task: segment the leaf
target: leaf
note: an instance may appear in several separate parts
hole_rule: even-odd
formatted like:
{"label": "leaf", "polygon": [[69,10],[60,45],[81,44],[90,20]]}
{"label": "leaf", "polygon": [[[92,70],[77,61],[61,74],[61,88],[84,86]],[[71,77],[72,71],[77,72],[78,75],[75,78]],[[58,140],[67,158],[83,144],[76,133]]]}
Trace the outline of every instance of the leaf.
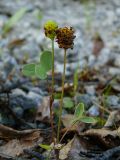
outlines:
{"label": "leaf", "polygon": [[69,97],[65,97],[63,100],[64,108],[68,108],[69,109],[73,107],[74,105],[74,104],[71,98]]}
{"label": "leaf", "polygon": [[78,68],[77,68],[74,74],[74,80],[73,85],[74,83],[74,92],[76,92],[78,85],[78,77],[79,79],[78,74]]}
{"label": "leaf", "polygon": [[74,115],[76,116],[74,117],[79,119],[83,114],[84,112],[84,104],[83,103],[79,103],[76,107]]}
{"label": "leaf", "polygon": [[50,111],[49,106],[50,100],[49,102],[50,98],[49,96],[45,96],[44,98],[43,96],[42,102],[39,106],[36,112],[36,116],[35,120],[37,121],[41,121],[40,122],[45,120],[46,118],[49,119],[50,117]]}
{"label": "leaf", "polygon": [[35,64],[33,62],[32,64],[28,64],[24,65],[23,70],[22,68],[22,73],[27,76],[35,76]]}
{"label": "leaf", "polygon": [[[72,120],[74,119],[74,115],[72,114],[66,114],[62,116],[62,122],[65,127],[68,128],[72,125]],[[74,128],[76,127],[71,127]],[[71,129],[70,128],[70,130],[71,130]]]}
{"label": "leaf", "polygon": [[42,67],[43,67],[46,72],[50,70],[51,70],[52,64],[52,53],[49,51],[45,51],[41,53],[43,54],[40,56],[40,63]]}
{"label": "leaf", "polygon": [[84,122],[85,123],[95,123],[97,120],[95,118],[91,117],[83,117],[79,119],[81,120],[80,121]]}
{"label": "leaf", "polygon": [[73,141],[73,139],[69,142],[60,150],[59,159],[62,160],[68,159],[68,155],[70,151]]}
{"label": "leaf", "polygon": [[26,12],[28,10],[26,8],[22,8],[16,12],[6,23],[3,28],[3,34],[7,33],[17,22],[21,19]]}
{"label": "leaf", "polygon": [[44,67],[40,64],[38,66],[38,63],[35,67],[35,72],[36,76],[40,78],[41,79],[46,79],[47,77],[47,73]]}
{"label": "leaf", "polygon": [[[2,155],[6,155],[7,156],[12,157],[12,159],[18,159],[18,157],[24,153],[24,149],[29,149],[33,147],[35,147],[36,143],[37,143],[43,139],[40,135],[41,133],[40,129],[32,129],[19,131],[1,124],[0,125],[0,138],[2,139],[4,139],[8,140],[2,145],[0,145],[0,154]],[[1,160],[1,155],[0,157]]]}
{"label": "leaf", "polygon": [[53,148],[49,145],[41,144],[39,144],[40,147],[46,150],[51,150]]}
{"label": "leaf", "polygon": [[51,71],[52,63],[52,55],[50,51],[46,51],[42,52],[42,53],[40,57],[40,64],[37,64],[35,67],[35,72],[36,76],[40,78],[41,79],[46,79],[47,77],[47,73],[50,69]]}

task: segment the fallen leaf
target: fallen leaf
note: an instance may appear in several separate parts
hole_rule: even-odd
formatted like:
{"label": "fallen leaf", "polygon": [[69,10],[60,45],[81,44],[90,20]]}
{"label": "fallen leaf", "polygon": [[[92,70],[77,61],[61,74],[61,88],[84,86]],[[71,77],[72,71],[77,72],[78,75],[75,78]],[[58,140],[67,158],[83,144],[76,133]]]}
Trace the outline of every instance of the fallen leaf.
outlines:
{"label": "fallen leaf", "polygon": [[73,138],[68,144],[67,142],[67,146],[66,144],[60,151],[59,158],[61,160],[65,160],[68,156],[69,151],[70,151],[73,140]]}
{"label": "fallen leaf", "polygon": [[3,139],[9,139],[7,140],[11,139],[15,139],[18,138],[16,139],[26,138],[30,138],[30,141],[32,137],[36,138],[34,137],[38,138],[40,135],[40,129],[36,129],[22,130],[23,131],[16,130],[12,128],[5,126],[1,124],[0,125],[0,138]]}
{"label": "fallen leaf", "polygon": [[118,129],[114,130],[113,131],[108,129],[103,128],[101,129],[91,129],[83,133],[80,133],[79,136],[81,143],[85,149],[86,148],[88,150],[92,149],[93,148],[97,148],[97,149],[99,148],[101,150],[106,150],[116,146],[119,146],[120,144],[120,135]]}
{"label": "fallen leaf", "polygon": [[15,39],[11,41],[8,45],[9,49],[10,48],[17,46],[20,46],[24,44],[25,43],[25,39]]}
{"label": "fallen leaf", "polygon": [[112,111],[109,116],[104,126],[104,127],[108,128],[112,128],[116,129],[116,127],[119,127],[120,123],[120,110],[115,110],[117,111]]}
{"label": "fallen leaf", "polygon": [[99,33],[96,33],[93,39],[93,52],[92,50],[93,53],[96,57],[99,56],[99,55],[101,51],[104,47],[104,42]]}
{"label": "fallen leaf", "polygon": [[13,157],[17,157],[23,154],[24,150],[24,149],[28,149],[33,147],[41,141],[41,143],[43,139],[40,135],[40,130],[36,129],[30,130],[26,130],[20,131],[12,129],[12,128],[1,125],[0,126],[0,137],[1,139],[5,139],[9,141],[5,143],[7,144],[5,144],[1,146],[0,147],[0,155],[2,155],[9,156],[15,158]]}
{"label": "fallen leaf", "polygon": [[66,159],[72,160],[88,160],[86,156],[85,159],[84,158],[80,156],[80,151],[85,151],[81,143],[80,144],[80,140],[79,137],[75,135],[72,142],[70,150],[68,154],[68,158]]}
{"label": "fallen leaf", "polygon": [[36,116],[36,121],[41,121],[45,119],[46,118],[48,118],[49,120],[50,116],[50,112],[49,108],[50,102],[50,98],[51,97],[47,96],[45,98],[44,96],[42,103],[38,108]]}

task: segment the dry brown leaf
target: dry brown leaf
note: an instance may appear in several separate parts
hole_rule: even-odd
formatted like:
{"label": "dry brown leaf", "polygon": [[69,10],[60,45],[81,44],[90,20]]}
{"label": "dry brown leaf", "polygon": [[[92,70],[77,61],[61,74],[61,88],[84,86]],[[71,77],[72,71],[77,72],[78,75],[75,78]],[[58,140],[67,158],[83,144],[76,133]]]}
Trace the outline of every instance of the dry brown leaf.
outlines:
{"label": "dry brown leaf", "polygon": [[8,155],[12,157],[14,157],[18,156],[23,153],[23,150],[22,145],[21,145],[19,140],[15,139],[8,142],[8,143],[0,147],[0,152],[3,154]]}
{"label": "dry brown leaf", "polygon": [[2,153],[4,155],[13,157],[17,157],[23,154],[24,149],[28,149],[33,147],[37,144],[35,142],[31,141],[25,141],[16,139],[12,139],[14,140],[11,140],[7,143],[4,145],[0,147],[0,153]]}
{"label": "dry brown leaf", "polygon": [[49,108],[50,102],[50,98],[51,97],[47,96],[45,98],[44,96],[42,103],[38,108],[36,116],[36,121],[41,121],[46,118],[49,118],[50,116],[50,112]]}
{"label": "dry brown leaf", "polygon": [[67,142],[67,146],[66,144],[60,151],[59,158],[61,160],[65,160],[68,156],[69,151],[70,151],[73,140],[73,138],[68,144]]}
{"label": "dry brown leaf", "polygon": [[103,128],[101,129],[91,129],[85,132],[80,134],[79,136],[81,143],[85,149],[86,148],[87,150],[97,147],[100,149],[105,150],[110,148],[115,147],[120,145],[120,136],[118,128],[117,130],[112,130],[114,131],[107,129]]}
{"label": "dry brown leaf", "polygon": [[13,139],[17,138],[18,139],[25,138],[29,138],[30,136],[30,140],[33,136],[34,138],[35,140],[35,136],[37,139],[40,135],[40,129],[33,129],[25,130],[21,131],[13,129],[9,127],[5,126],[1,124],[0,125],[0,138],[5,139]]}
{"label": "dry brown leaf", "polygon": [[115,110],[117,111],[112,111],[109,116],[104,126],[104,127],[109,128],[115,128],[115,129],[120,126],[120,110]]}
{"label": "dry brown leaf", "polygon": [[42,143],[42,137],[40,135],[40,130],[38,129],[25,130],[21,131],[15,130],[11,128],[0,124],[0,137],[1,139],[5,139],[10,140],[7,143],[0,147],[0,154],[13,157],[19,156],[24,153],[23,152],[24,149],[28,149],[35,146],[37,143],[41,141]]}
{"label": "dry brown leaf", "polygon": [[83,160],[84,159],[84,160],[88,160],[86,156],[85,159],[83,157],[80,156],[80,151],[85,151],[82,145],[81,144],[78,136],[74,136],[71,146],[70,151],[69,151],[67,160],[70,159],[68,160],[73,160],[71,159],[76,160]]}
{"label": "dry brown leaf", "polygon": [[66,128],[70,127],[72,123],[73,118],[74,120],[74,115],[70,114],[66,114],[62,116],[62,120],[63,124]]}
{"label": "dry brown leaf", "polygon": [[92,50],[93,53],[96,57],[99,56],[99,55],[101,51],[104,47],[104,42],[100,35],[98,34],[100,33],[96,33],[96,34],[93,39],[93,52]]}
{"label": "dry brown leaf", "polygon": [[11,41],[8,45],[8,47],[11,47],[9,48],[22,45],[25,43],[25,39],[15,39]]}

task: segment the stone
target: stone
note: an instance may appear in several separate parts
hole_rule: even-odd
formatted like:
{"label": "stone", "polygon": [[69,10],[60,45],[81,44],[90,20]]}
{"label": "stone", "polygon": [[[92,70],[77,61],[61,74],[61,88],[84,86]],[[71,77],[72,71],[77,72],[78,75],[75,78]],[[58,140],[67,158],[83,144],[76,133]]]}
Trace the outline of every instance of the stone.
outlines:
{"label": "stone", "polygon": [[86,94],[77,94],[74,98],[76,104],[80,103],[84,103],[85,107],[85,109],[88,109],[92,104],[92,100],[90,95]]}
{"label": "stone", "polygon": [[87,113],[91,116],[99,116],[100,114],[99,107],[95,105],[92,105],[88,111]]}
{"label": "stone", "polygon": [[17,92],[16,90],[14,91],[13,92],[10,96],[10,106],[13,108],[17,106],[22,108],[24,110],[34,108],[36,108],[40,105],[41,101],[41,96],[39,94],[32,92],[30,92],[27,94],[22,91],[17,89]]}
{"label": "stone", "polygon": [[117,108],[115,107],[120,108],[120,97],[113,95],[106,97],[105,103],[107,106],[108,107]]}

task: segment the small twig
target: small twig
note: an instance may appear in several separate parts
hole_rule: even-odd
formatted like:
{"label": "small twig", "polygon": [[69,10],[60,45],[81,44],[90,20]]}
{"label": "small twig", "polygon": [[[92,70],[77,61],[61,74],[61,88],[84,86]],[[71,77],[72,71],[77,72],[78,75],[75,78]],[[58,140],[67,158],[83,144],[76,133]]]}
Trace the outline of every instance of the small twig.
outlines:
{"label": "small twig", "polygon": [[94,104],[99,107],[99,108],[103,110],[109,114],[112,113],[110,111],[99,104],[97,102],[93,101],[92,100],[93,104]]}
{"label": "small twig", "polygon": [[114,79],[116,79],[117,75],[112,76],[109,80],[106,80],[108,81],[104,84],[104,88],[101,93],[102,95],[104,92],[106,88],[107,90],[107,88]]}
{"label": "small twig", "polygon": [[60,138],[60,143],[61,143],[63,139],[71,128],[77,123],[75,122],[69,127],[68,128],[64,134],[63,135],[61,139]]}

